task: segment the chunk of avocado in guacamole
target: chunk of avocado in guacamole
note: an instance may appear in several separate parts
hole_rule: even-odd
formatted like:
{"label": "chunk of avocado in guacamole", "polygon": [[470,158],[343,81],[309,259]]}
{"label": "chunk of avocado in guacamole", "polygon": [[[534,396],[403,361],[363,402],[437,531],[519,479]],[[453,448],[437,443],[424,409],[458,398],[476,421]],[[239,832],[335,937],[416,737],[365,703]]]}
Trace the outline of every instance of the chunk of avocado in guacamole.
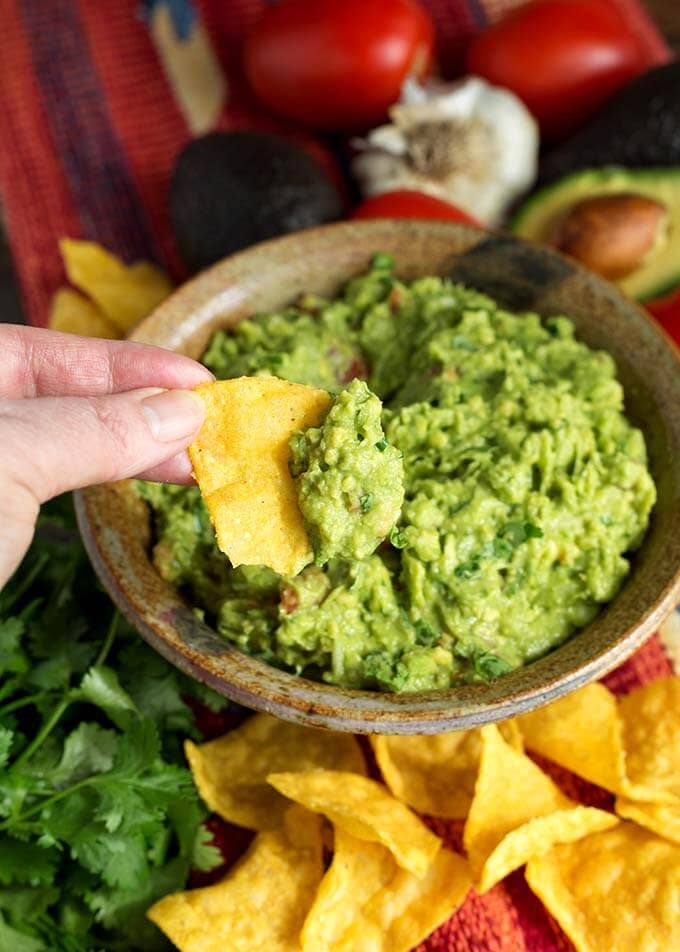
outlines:
{"label": "chunk of avocado in guacamole", "polygon": [[382,403],[362,380],[355,379],[338,395],[321,425],[294,435],[290,441],[291,459],[290,468],[297,486],[300,506],[314,550],[316,562],[321,565],[336,557],[348,560],[362,560],[368,557],[387,536],[398,518],[404,496],[404,476],[401,453],[386,440],[381,421]]}
{"label": "chunk of avocado in guacamole", "polygon": [[[310,474],[309,499],[317,489],[318,561],[294,578],[281,578],[265,568],[232,568],[216,547],[198,489],[138,484],[155,513],[155,562],[163,577],[178,586],[229,642],[265,661],[301,675],[344,686],[389,691],[441,689],[461,681],[489,680],[542,656],[588,622],[616,593],[630,569],[629,556],[641,543],[655,499],[642,434],[627,421],[613,358],[576,340],[570,319],[507,312],[486,295],[434,276],[406,283],[396,279],[388,257],[379,255],[368,272],[351,281],[334,301],[308,296],[278,314],[258,315],[214,336],[203,360],[219,377],[266,373],[344,393],[336,405],[338,420],[294,439],[292,466]],[[362,378],[383,403],[384,451],[400,454],[405,492],[400,515],[384,544],[371,551],[388,518],[369,530],[357,526],[361,503],[344,517],[323,457],[332,440],[378,432],[374,403],[363,430],[344,416],[368,391],[361,382],[344,389],[352,377]],[[363,495],[372,497],[399,510],[395,454],[382,474]],[[383,445],[382,435],[368,446],[370,463]],[[367,555],[356,555],[360,538]]]}

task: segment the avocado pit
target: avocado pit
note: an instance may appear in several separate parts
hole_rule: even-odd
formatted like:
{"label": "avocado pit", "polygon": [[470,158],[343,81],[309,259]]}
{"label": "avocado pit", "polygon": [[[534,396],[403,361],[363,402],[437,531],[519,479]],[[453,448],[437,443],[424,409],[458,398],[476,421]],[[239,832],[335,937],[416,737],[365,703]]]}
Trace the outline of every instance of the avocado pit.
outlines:
{"label": "avocado pit", "polygon": [[576,202],[555,224],[547,237],[547,242],[605,278],[616,280],[630,274],[643,266],[647,258],[664,239],[668,222],[668,210],[665,205],[645,196],[633,193],[620,193],[611,195],[598,195]]}

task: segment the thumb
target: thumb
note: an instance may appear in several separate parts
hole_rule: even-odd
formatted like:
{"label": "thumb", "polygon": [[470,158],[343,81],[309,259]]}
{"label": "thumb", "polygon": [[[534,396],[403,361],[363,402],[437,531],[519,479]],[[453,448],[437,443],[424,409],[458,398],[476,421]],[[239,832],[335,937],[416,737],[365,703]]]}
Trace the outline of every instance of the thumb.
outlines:
{"label": "thumb", "polygon": [[9,475],[40,503],[64,491],[138,475],[150,470],[158,475],[159,465],[181,453],[197,433],[203,420],[204,410],[202,401],[190,391],[158,389],[154,388],[102,396],[42,398],[4,402],[0,407],[0,440],[5,456],[3,467],[10,465]]}

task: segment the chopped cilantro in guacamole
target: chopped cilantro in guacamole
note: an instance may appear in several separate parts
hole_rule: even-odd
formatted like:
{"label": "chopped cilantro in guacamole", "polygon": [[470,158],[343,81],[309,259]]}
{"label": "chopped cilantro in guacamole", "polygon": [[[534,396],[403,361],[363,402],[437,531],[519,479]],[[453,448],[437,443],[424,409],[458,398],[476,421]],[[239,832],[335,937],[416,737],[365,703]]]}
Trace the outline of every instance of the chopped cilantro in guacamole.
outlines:
{"label": "chopped cilantro in guacamole", "polygon": [[[266,569],[232,569],[216,548],[198,489],[139,484],[155,513],[155,563],[163,576],[181,588],[229,642],[273,665],[334,684],[388,691],[438,690],[460,681],[490,680],[541,656],[586,624],[616,594],[630,567],[628,556],[642,541],[655,498],[642,434],[627,421],[613,359],[578,342],[569,318],[509,313],[483,294],[434,276],[401,283],[383,255],[332,302],[309,295],[280,313],[256,316],[214,336],[203,361],[220,377],[265,373],[343,393],[323,425],[293,439],[292,464],[308,524],[315,527],[318,562],[294,578],[281,578]],[[337,489],[343,473],[330,450],[351,443],[346,496]],[[380,420],[364,383],[346,384],[359,376],[384,404]],[[358,423],[349,410],[362,401],[369,418]],[[388,539],[373,552],[379,536]]]}

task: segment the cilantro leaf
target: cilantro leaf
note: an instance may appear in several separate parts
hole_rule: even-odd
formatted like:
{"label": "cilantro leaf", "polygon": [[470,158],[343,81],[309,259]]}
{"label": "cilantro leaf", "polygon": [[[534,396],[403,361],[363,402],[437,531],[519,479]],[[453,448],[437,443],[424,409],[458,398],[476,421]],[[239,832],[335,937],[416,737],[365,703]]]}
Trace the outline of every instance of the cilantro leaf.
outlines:
{"label": "cilantro leaf", "polygon": [[[121,685],[130,697],[141,716],[154,721],[162,732],[177,732],[183,735],[196,735],[191,710],[182,698],[183,677],[157,654],[149,652],[148,648],[139,638],[119,653],[117,668]],[[218,711],[227,702],[220,696],[206,688],[206,692],[219,701]],[[204,686],[187,678],[191,693],[195,693]]]}
{"label": "cilantro leaf", "polygon": [[513,547],[517,547],[532,538],[539,538],[543,537],[543,532],[539,527],[528,521],[516,521],[508,523],[500,530],[499,535],[500,538],[510,543]]}
{"label": "cilantro leaf", "polygon": [[14,732],[8,728],[0,726],[0,768],[2,768],[8,761],[14,738]]}
{"label": "cilantro leaf", "polygon": [[108,771],[112,768],[119,743],[118,737],[113,731],[107,730],[94,723],[83,722],[66,738],[60,763],[55,769],[51,778],[54,786],[58,788],[79,782],[86,777]]}
{"label": "cilantro leaf", "polygon": [[195,698],[211,711],[217,713],[223,710],[229,703],[226,698],[207,686],[201,682],[192,680],[187,678],[184,682],[185,691],[185,695]]}
{"label": "cilantro leaf", "polygon": [[9,920],[9,924],[31,922],[45,914],[49,906],[55,903],[59,897],[59,889],[51,885],[28,886],[22,885],[0,887],[0,912],[6,913]]}
{"label": "cilantro leaf", "polygon": [[55,875],[55,870],[59,857],[56,850],[44,849],[32,843],[27,843],[5,836],[0,835],[0,884],[7,886],[13,884],[42,885],[51,884]]}
{"label": "cilantro leaf", "polygon": [[185,859],[189,864],[193,863],[195,844],[203,821],[205,817],[205,809],[195,800],[179,800],[169,806],[168,811],[168,816],[179,845],[179,855]]}
{"label": "cilantro leaf", "polygon": [[25,632],[25,625],[22,619],[17,617],[11,617],[0,621],[0,674],[11,673],[24,674],[29,668],[28,658],[21,644],[22,638]]}
{"label": "cilantro leaf", "polygon": [[204,872],[208,872],[220,866],[224,861],[221,853],[218,847],[213,843],[213,834],[205,826],[200,825],[196,832],[191,857],[191,866],[196,869]]}
{"label": "cilantro leaf", "polygon": [[83,677],[80,686],[80,691],[84,698],[104,711],[117,726],[125,727],[129,720],[129,713],[136,710],[134,702],[130,696],[121,685],[115,671],[109,667],[102,665],[97,665],[90,668]]}
{"label": "cilantro leaf", "polygon": [[360,509],[362,514],[366,514],[371,510],[373,501],[371,493],[365,493],[360,498]]}
{"label": "cilantro leaf", "polygon": [[371,268],[377,270],[391,270],[394,266],[394,258],[390,255],[386,253],[381,253],[379,252],[374,254],[371,260]]}
{"label": "cilantro leaf", "polygon": [[90,831],[72,844],[71,849],[72,856],[93,872],[101,876],[105,883],[113,887],[132,890],[147,879],[149,872],[145,837],[140,833],[129,835],[110,833],[104,829],[98,832]]}
{"label": "cilantro leaf", "polygon": [[407,544],[407,538],[404,530],[400,527],[394,526],[390,532],[389,539],[392,546],[397,549],[404,549]]}
{"label": "cilantro leaf", "polygon": [[160,742],[158,733],[152,721],[148,719],[134,721],[127,732],[121,737],[113,766],[113,773],[117,778],[132,777],[144,771],[153,767],[160,756]]}
{"label": "cilantro leaf", "polygon": [[418,619],[414,625],[416,633],[418,644],[426,646],[431,646],[435,645],[441,636],[434,628],[422,619]]}
{"label": "cilantro leaf", "polygon": [[168,946],[158,929],[146,918],[146,911],[153,902],[162,896],[182,889],[185,885],[188,872],[188,864],[182,858],[176,858],[158,869],[152,869],[146,881],[133,890],[104,887],[86,892],[85,898],[97,921],[107,928],[115,931],[120,937],[120,949],[142,949],[146,952],[166,951]]}
{"label": "cilantro leaf", "polygon": [[12,952],[49,952],[48,946],[39,938],[28,935],[15,929],[8,925],[2,913],[0,913],[0,949],[7,950],[12,950]]}
{"label": "cilantro leaf", "polygon": [[501,658],[491,653],[481,653],[474,656],[473,661],[474,672],[483,680],[490,680],[512,671],[512,666]]}
{"label": "cilantro leaf", "polygon": [[456,577],[466,580],[473,578],[480,572],[480,561],[478,557],[467,561],[456,566],[454,573]]}

